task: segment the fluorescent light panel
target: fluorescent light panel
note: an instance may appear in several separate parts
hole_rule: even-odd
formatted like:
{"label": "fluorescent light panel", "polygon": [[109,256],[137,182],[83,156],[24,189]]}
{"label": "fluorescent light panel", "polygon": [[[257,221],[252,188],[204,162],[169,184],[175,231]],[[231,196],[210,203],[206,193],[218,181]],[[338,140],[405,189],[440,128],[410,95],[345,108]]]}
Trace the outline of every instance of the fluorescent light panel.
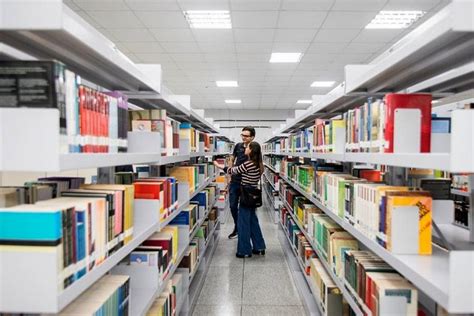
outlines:
{"label": "fluorescent light panel", "polygon": [[225,100],[225,103],[228,104],[241,104],[241,100],[233,99],[229,100]]}
{"label": "fluorescent light panel", "polygon": [[216,81],[217,88],[218,87],[238,87],[238,82],[236,81]]}
{"label": "fluorescent light panel", "polygon": [[335,81],[314,81],[311,85],[311,87],[332,87],[335,83]]}
{"label": "fluorescent light panel", "polygon": [[311,104],[312,102],[312,100],[299,100],[298,99],[297,104]]}
{"label": "fluorescent light panel", "polygon": [[189,10],[183,12],[191,28],[200,29],[232,29],[231,19],[229,11],[225,10]]}
{"label": "fluorescent light panel", "polygon": [[421,11],[380,11],[375,17],[365,28],[368,29],[398,29],[407,28],[425,14],[427,12]]}
{"label": "fluorescent light panel", "polygon": [[300,61],[302,53],[272,53],[269,62],[272,63],[296,63]]}

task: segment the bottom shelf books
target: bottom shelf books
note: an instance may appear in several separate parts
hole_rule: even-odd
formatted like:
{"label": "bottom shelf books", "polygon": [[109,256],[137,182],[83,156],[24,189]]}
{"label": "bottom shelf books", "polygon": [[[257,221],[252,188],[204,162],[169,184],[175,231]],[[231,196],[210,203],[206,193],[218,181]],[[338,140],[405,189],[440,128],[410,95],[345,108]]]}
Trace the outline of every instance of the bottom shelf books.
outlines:
{"label": "bottom shelf books", "polygon": [[176,315],[179,303],[183,304],[183,300],[187,290],[187,283],[185,280],[184,274],[177,273],[166,283],[164,290],[153,303],[152,305],[146,314],[148,316],[169,316]]}
{"label": "bottom shelf books", "polygon": [[130,287],[129,276],[114,275],[105,275],[77,298],[74,302],[67,306],[59,315],[66,316],[73,315],[77,316],[96,315],[120,316],[129,314],[129,305]]}

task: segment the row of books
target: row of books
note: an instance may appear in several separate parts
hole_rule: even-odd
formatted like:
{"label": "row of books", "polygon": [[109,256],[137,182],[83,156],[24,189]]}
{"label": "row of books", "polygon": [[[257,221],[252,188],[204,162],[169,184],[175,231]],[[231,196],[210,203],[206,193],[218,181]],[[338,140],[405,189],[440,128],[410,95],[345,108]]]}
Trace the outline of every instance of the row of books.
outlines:
{"label": "row of books", "polygon": [[160,201],[160,206],[159,213],[161,221],[165,219],[175,211],[178,204],[178,183],[175,177],[151,177],[147,178],[142,178],[136,179],[134,183],[135,191],[135,199],[157,200]]}
{"label": "row of books", "polygon": [[150,308],[147,312],[146,316],[171,316],[176,315],[178,303],[182,301],[186,291],[185,287],[186,285],[185,279],[182,273],[175,273],[171,279],[166,284],[164,290],[155,300]]}
{"label": "row of books", "polygon": [[105,315],[116,316],[129,315],[130,297],[130,280],[129,276],[121,275],[105,275],[83,293],[72,303],[67,306],[63,311],[59,313],[60,316],[85,315]]}
{"label": "row of books", "polygon": [[3,92],[0,98],[0,107],[17,108],[23,107],[32,108],[54,108],[59,109],[60,153],[113,153],[126,151],[128,146],[127,139],[127,131],[139,131],[160,132],[162,155],[177,155],[179,151],[179,145],[180,139],[189,139],[191,151],[195,152],[199,150],[199,144],[203,142],[205,151],[216,151],[220,148],[226,147],[225,142],[218,142],[216,137],[195,129],[188,123],[181,123],[167,116],[166,110],[161,109],[151,110],[129,111],[127,96],[118,91],[102,92],[100,88],[93,88],[83,83],[81,77],[72,71],[65,65],[57,61],[0,61],[0,88]]}
{"label": "row of books", "polygon": [[469,178],[473,175],[465,174],[455,174],[453,175],[452,176],[452,188],[458,190],[462,191],[469,192],[470,188],[470,187],[474,187],[474,183],[470,184]]}
{"label": "row of books", "polygon": [[[319,167],[309,166],[283,160],[281,172],[338,216],[351,224],[362,233],[388,250],[399,254],[420,254],[427,255],[431,254],[432,193],[421,189],[404,186],[389,186],[381,182],[380,170],[358,170],[358,175],[367,175],[366,179],[341,172],[339,167],[329,172],[331,166],[323,166],[321,171]],[[407,236],[418,241],[416,252],[413,247],[406,247],[404,240]],[[436,183],[437,179],[431,179],[429,184]],[[435,186],[431,186],[430,191],[434,191]],[[441,179],[442,185],[445,180]]]}
{"label": "row of books", "polygon": [[216,169],[214,165],[210,163],[201,163],[203,164],[198,164],[183,166],[172,167],[168,170],[167,174],[175,178],[178,182],[183,183],[189,183],[189,193],[191,194],[198,188],[201,183],[205,182],[209,178],[216,174]]}
{"label": "row of books", "polygon": [[[398,303],[402,308],[404,312],[398,315],[417,315],[417,291],[409,282],[377,256],[368,251],[359,251],[359,242],[354,238],[328,216],[315,206],[309,206],[311,202],[291,191],[283,196],[288,196],[292,199],[286,202],[291,205],[292,209],[281,208],[281,219],[289,231],[293,231],[293,240],[298,249],[298,254],[304,259],[306,272],[315,283],[318,294],[317,298],[321,302],[323,310],[329,315],[338,315],[344,308],[340,309],[341,301],[341,291],[320,261],[326,262],[336,277],[346,280],[361,305],[371,310],[372,315],[385,315],[381,312],[389,313],[392,305],[386,300],[385,295],[389,298],[397,297],[406,298],[406,302],[402,301]],[[317,258],[307,247],[311,245],[301,233],[298,226],[289,214],[290,211],[296,216],[300,208],[306,208],[306,223],[298,218],[300,226],[304,228],[312,239],[321,257]],[[395,282],[383,283],[385,279],[397,280]],[[365,279],[372,276],[368,272],[376,272],[372,279]],[[336,299],[338,304],[332,305]],[[365,286],[371,282],[369,288]]]}
{"label": "row of books", "polygon": [[23,204],[6,208],[0,208],[0,217],[4,228],[0,232],[0,244],[11,246],[0,250],[5,261],[16,258],[15,252],[20,251],[37,253],[46,251],[56,259],[57,282],[59,291],[61,291],[91,271],[133,238],[133,205],[134,187],[122,185],[82,185],[80,189],[75,189],[62,192],[62,197],[38,202],[34,204]]}
{"label": "row of books", "polygon": [[117,91],[104,93],[81,83],[81,78],[61,63],[56,61],[0,61],[0,88],[3,92],[0,101],[0,107],[58,108],[60,116],[59,125],[61,142],[60,147],[61,153],[76,152],[115,152],[125,150],[127,146],[128,116],[128,104],[126,96]]}
{"label": "row of books", "polygon": [[389,93],[382,99],[368,98],[364,104],[346,112],[341,116],[330,119],[316,119],[312,126],[305,128],[267,146],[265,150],[276,151],[305,152],[321,152],[330,153],[336,150],[335,146],[341,144],[346,152],[378,152],[393,153],[396,133],[398,128],[403,128],[402,123],[409,121],[416,125],[418,129],[420,140],[419,152],[431,152],[431,133],[451,133],[451,122],[449,117],[437,117],[431,114],[432,106],[432,96],[428,94],[409,94]]}

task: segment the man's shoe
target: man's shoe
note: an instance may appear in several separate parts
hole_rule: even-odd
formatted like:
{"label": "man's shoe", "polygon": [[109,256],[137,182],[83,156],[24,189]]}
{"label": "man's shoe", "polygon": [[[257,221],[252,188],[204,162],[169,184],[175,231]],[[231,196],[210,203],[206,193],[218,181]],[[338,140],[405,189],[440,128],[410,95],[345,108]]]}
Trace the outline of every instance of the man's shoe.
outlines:
{"label": "man's shoe", "polygon": [[231,233],[228,237],[230,239],[234,239],[238,237],[238,232],[235,231]]}
{"label": "man's shoe", "polygon": [[238,253],[236,253],[236,257],[239,258],[251,258],[252,256],[251,254],[247,255],[243,255]]}
{"label": "man's shoe", "polygon": [[263,255],[261,256],[265,255],[265,249],[261,250],[252,250],[252,253],[258,255]]}

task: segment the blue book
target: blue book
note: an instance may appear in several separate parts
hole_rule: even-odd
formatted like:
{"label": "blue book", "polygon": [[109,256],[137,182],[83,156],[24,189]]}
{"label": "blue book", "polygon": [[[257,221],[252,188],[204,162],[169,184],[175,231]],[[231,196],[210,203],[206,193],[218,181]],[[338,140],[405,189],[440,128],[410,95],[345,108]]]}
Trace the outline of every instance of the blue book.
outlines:
{"label": "blue book", "polygon": [[0,209],[0,244],[23,244],[27,242],[39,243],[44,242],[45,245],[58,245],[61,241],[63,228],[62,225],[62,219],[63,211],[34,205],[23,205],[8,209]]}
{"label": "blue book", "polygon": [[183,211],[182,211],[171,221],[170,225],[189,225],[189,212]]}

